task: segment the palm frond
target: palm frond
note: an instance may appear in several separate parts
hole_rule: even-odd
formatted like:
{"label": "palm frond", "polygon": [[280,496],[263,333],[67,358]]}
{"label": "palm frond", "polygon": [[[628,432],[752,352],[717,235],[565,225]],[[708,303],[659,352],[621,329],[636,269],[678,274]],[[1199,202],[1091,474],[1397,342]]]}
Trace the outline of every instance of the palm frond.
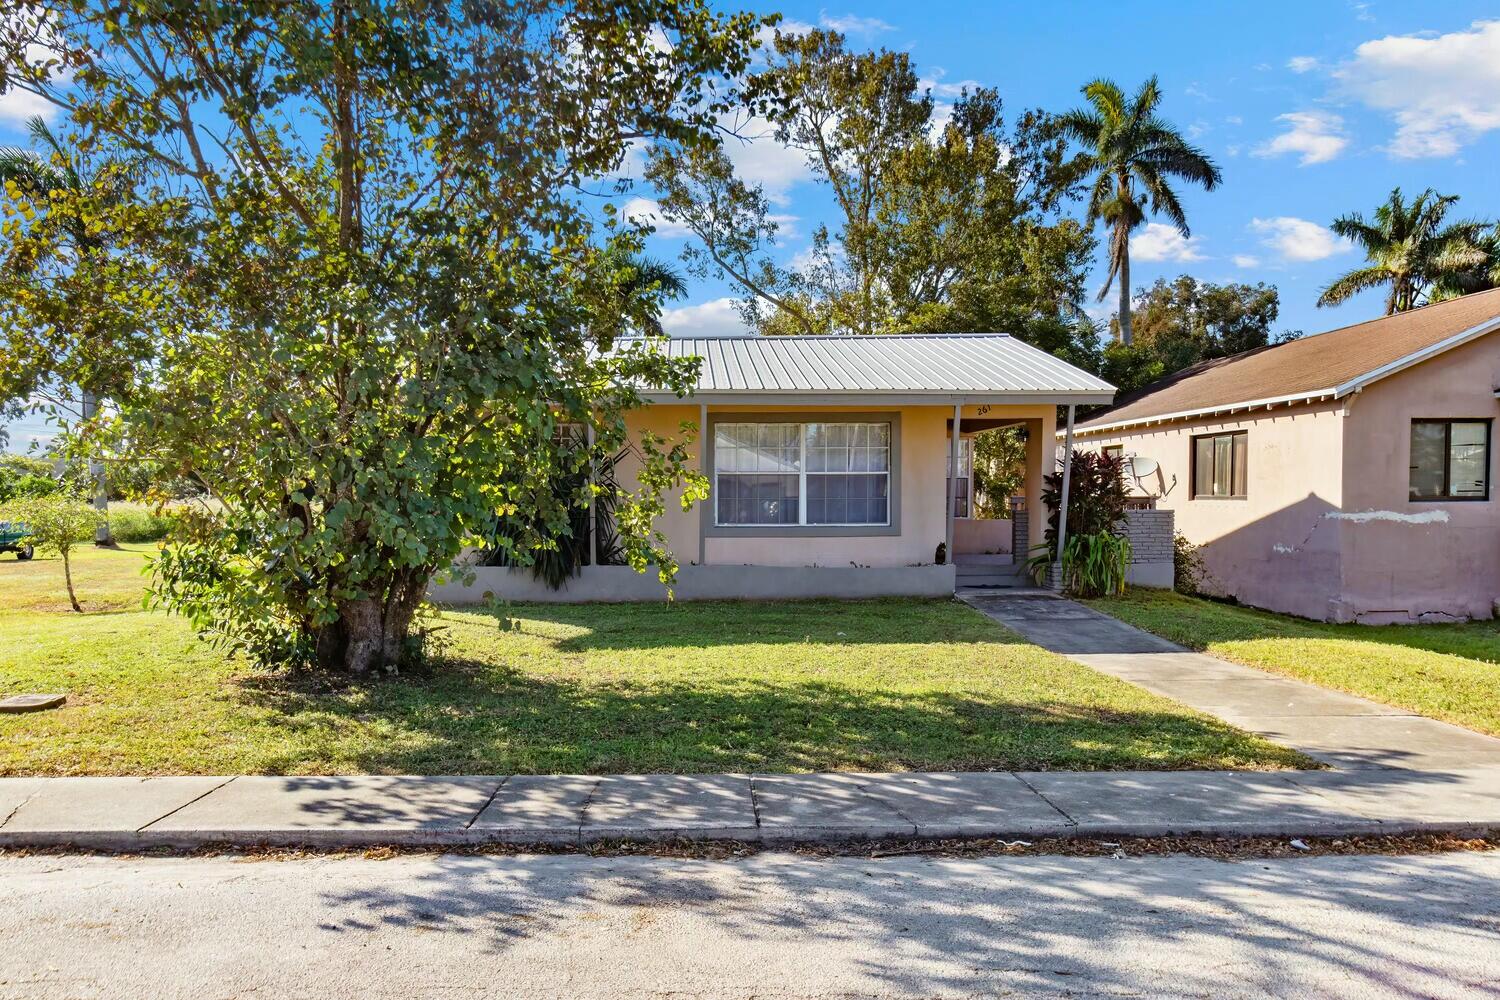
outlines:
{"label": "palm frond", "polygon": [[1327,307],[1340,304],[1362,291],[1380,287],[1393,282],[1393,275],[1387,269],[1377,266],[1360,268],[1349,272],[1336,279],[1322,291],[1317,301],[1317,307]]}

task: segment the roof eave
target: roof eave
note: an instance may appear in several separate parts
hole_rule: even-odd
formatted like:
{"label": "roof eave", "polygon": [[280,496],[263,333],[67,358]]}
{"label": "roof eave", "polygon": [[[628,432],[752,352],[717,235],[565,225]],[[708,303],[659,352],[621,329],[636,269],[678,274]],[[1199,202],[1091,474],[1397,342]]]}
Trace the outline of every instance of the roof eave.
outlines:
{"label": "roof eave", "polygon": [[1339,385],[1285,396],[1224,404],[1195,409],[1076,427],[1075,434],[1095,434],[1190,419],[1230,414],[1241,411],[1343,398],[1376,382],[1492,332],[1500,329],[1500,317],[1493,318],[1381,366]]}
{"label": "roof eave", "polygon": [[891,405],[995,404],[1000,405],[1089,405],[1106,404],[1112,400],[1115,389],[1014,390],[1005,391],[823,390],[708,390],[683,396],[668,392],[642,392],[641,397],[648,402],[720,405],[866,405],[872,403]]}

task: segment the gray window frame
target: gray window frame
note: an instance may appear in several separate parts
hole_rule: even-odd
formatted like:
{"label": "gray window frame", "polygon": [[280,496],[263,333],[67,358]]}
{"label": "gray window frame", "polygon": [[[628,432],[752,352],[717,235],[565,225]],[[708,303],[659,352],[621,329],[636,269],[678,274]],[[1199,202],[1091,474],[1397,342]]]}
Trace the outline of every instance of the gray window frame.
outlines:
{"label": "gray window frame", "polygon": [[[700,509],[700,523],[704,537],[852,537],[895,536],[901,534],[901,415],[899,411],[867,411],[855,412],[833,411],[779,412],[729,411],[710,413],[704,441],[705,468],[711,483],[710,497]],[[716,449],[717,426],[721,423],[887,423],[890,427],[890,451],[888,523],[880,525],[812,525],[794,524],[762,525],[722,525],[717,523],[717,470]]]}

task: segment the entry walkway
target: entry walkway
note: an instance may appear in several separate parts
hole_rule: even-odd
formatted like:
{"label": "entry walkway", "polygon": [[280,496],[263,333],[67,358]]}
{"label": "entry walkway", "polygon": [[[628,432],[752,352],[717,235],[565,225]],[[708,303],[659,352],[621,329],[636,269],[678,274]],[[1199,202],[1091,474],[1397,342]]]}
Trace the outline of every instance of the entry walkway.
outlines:
{"label": "entry walkway", "polygon": [[1250,731],[1295,748],[1342,770],[1393,769],[1438,772],[1457,768],[1500,767],[1500,740],[1395,708],[1189,650],[1075,602],[1031,590],[1023,594],[960,593],[960,599],[1035,644]]}

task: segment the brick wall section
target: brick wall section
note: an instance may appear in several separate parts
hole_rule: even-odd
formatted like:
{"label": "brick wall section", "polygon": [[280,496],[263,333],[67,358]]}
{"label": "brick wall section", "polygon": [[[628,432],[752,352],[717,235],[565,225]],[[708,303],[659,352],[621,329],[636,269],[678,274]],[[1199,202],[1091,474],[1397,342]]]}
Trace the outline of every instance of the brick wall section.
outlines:
{"label": "brick wall section", "polygon": [[1012,531],[1012,553],[1015,560],[1023,563],[1030,557],[1029,526],[1029,520],[1026,515],[1026,503],[1024,497],[1011,497],[1010,502],[1010,507]]}
{"label": "brick wall section", "polygon": [[1126,512],[1125,533],[1132,545],[1132,563],[1173,562],[1174,517],[1172,510],[1130,510]]}

